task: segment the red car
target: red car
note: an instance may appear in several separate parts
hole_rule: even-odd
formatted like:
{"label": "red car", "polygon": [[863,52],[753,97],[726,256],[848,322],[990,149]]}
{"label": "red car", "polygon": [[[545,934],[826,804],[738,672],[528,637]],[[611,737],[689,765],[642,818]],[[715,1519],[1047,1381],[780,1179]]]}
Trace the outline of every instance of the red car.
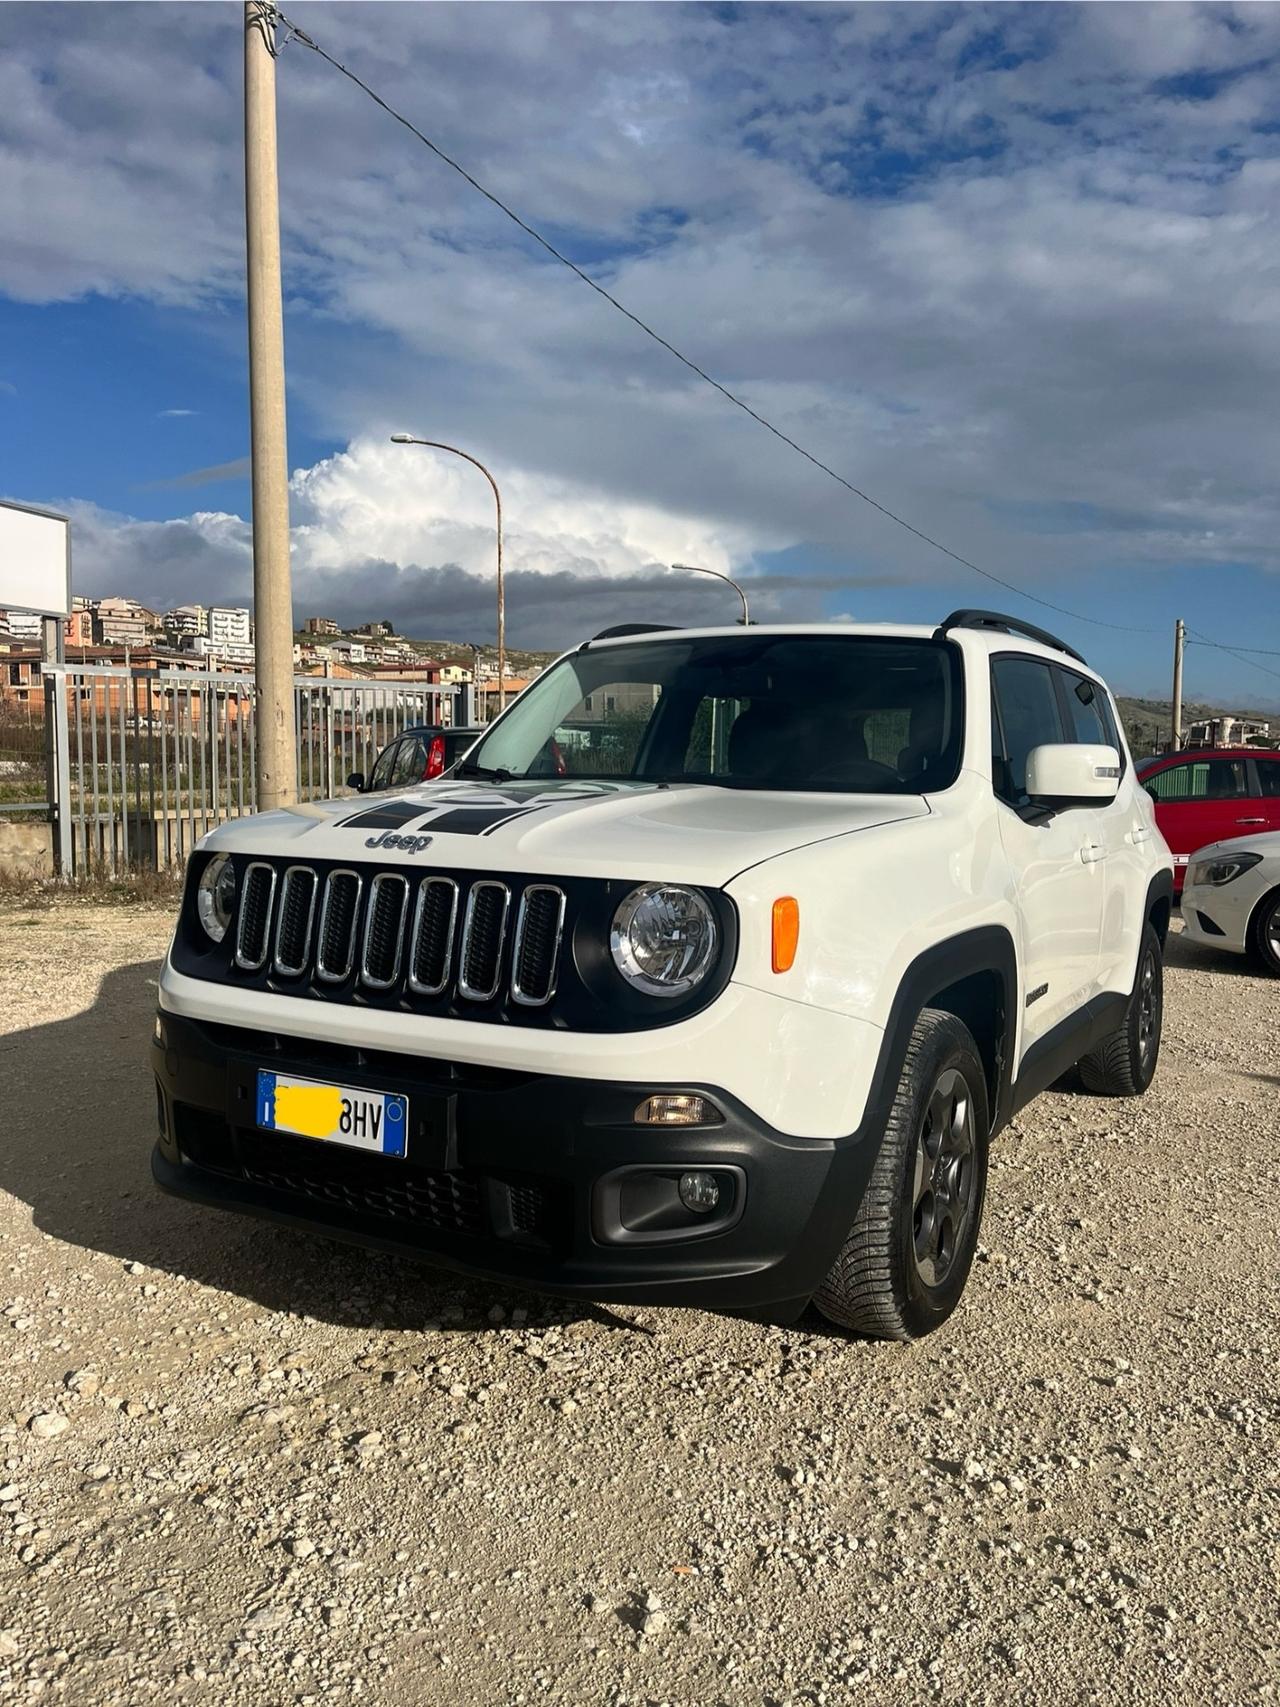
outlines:
{"label": "red car", "polygon": [[1175,890],[1181,892],[1189,856],[1210,843],[1268,830],[1280,830],[1280,752],[1250,748],[1187,749],[1137,761],[1135,769],[1140,780],[1155,802],[1157,823],[1175,858]]}

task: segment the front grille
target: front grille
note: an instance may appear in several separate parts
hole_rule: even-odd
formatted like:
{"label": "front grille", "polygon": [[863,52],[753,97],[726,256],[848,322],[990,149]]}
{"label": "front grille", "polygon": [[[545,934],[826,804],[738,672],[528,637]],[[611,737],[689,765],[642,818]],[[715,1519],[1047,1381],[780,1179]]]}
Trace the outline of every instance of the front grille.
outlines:
{"label": "front grille", "polygon": [[372,880],[367,908],[362,951],[361,976],[364,983],[376,989],[390,989],[396,982],[399,974],[403,943],[404,925],[409,893],[408,880],[397,874],[381,873]]}
{"label": "front grille", "polygon": [[481,1179],[474,1175],[427,1172],[407,1173],[383,1180],[298,1166],[274,1167],[247,1164],[242,1171],[249,1182],[359,1213],[414,1223],[442,1232],[477,1238],[487,1232]]}
{"label": "front grille", "polygon": [[528,1006],[543,1006],[554,995],[558,954],[563,927],[566,900],[562,891],[552,885],[534,884],[525,889],[518,913],[513,961],[512,993],[515,1002]]}
{"label": "front grille", "polygon": [[446,988],[450,974],[458,901],[458,885],[446,878],[428,878],[420,885],[413,928],[408,981],[411,991],[424,995],[438,995]]}
{"label": "front grille", "polygon": [[501,978],[502,957],[510,899],[510,890],[501,882],[486,880],[473,884],[468,901],[462,941],[459,993],[469,1000],[488,1001],[496,995]]}
{"label": "front grille", "polygon": [[242,896],[240,901],[236,948],[236,960],[241,967],[248,970],[259,970],[266,961],[269,946],[272,909],[277,880],[274,867],[262,862],[253,862],[246,869]]}
{"label": "front grille", "polygon": [[422,876],[384,870],[365,876],[350,867],[321,872],[309,865],[291,864],[280,872],[266,862],[254,861],[244,869],[235,941],[235,965],[247,973],[270,971],[294,992],[312,983],[316,994],[339,1000],[437,1002],[454,1011],[510,1002],[510,1012],[548,1007],[556,994],[567,907],[565,891],[542,881],[511,885],[486,877],[462,885],[441,873]]}
{"label": "front grille", "polygon": [[298,976],[305,970],[310,949],[311,933],[319,885],[316,873],[307,866],[292,866],[287,869],[281,882],[275,941],[274,967],[277,972],[287,976]]}
{"label": "front grille", "polygon": [[173,1105],[174,1135],[185,1160],[199,1168],[321,1205],[398,1223],[409,1228],[474,1239],[494,1238],[555,1249],[565,1248],[571,1236],[571,1193],[566,1182],[529,1176],[502,1179],[467,1170],[422,1169],[407,1161],[371,1156],[338,1146],[230,1124],[222,1113],[178,1102]]}
{"label": "front grille", "polygon": [[351,975],[355,956],[356,925],[363,882],[353,870],[334,870],[326,880],[320,921],[316,968],[318,977],[327,982],[341,983]]}

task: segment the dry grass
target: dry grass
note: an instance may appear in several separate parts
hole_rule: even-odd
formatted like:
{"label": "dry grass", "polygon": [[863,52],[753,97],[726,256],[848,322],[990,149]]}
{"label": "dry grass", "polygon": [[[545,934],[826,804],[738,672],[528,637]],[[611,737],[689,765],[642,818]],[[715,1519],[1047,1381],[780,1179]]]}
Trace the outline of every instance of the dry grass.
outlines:
{"label": "dry grass", "polygon": [[0,873],[0,911],[19,909],[49,910],[55,906],[66,904],[144,906],[173,910],[181,899],[184,875],[180,868],[162,872],[143,870],[127,871],[116,874],[96,873],[64,881],[53,878]]}

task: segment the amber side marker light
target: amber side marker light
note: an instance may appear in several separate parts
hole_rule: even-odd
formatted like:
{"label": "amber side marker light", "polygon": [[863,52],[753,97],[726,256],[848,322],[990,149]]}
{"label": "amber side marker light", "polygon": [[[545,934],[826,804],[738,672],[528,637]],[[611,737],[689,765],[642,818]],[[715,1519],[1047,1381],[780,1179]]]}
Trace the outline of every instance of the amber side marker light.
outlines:
{"label": "amber side marker light", "polygon": [[772,910],[772,969],[774,973],[781,973],[791,970],[796,956],[799,934],[799,905],[795,897],[782,897],[775,900]]}

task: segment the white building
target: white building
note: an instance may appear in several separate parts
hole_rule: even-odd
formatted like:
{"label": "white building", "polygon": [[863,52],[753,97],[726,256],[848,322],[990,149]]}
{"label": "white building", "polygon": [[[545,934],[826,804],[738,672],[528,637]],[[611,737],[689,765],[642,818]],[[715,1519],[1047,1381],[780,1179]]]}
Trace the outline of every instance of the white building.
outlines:
{"label": "white building", "polygon": [[11,639],[38,642],[41,637],[41,618],[38,614],[16,610],[8,610],[6,632]]}
{"label": "white building", "polygon": [[220,642],[209,636],[183,636],[180,646],[182,651],[206,658],[210,663],[223,662],[252,667],[255,661],[254,646],[227,642]]}
{"label": "white building", "polygon": [[165,613],[162,619],[164,630],[181,635],[207,635],[209,631],[209,610],[201,605],[182,605]]}
{"label": "white building", "polygon": [[252,641],[250,614],[247,608],[219,607],[210,607],[208,614],[208,637],[215,645],[249,647]]}

